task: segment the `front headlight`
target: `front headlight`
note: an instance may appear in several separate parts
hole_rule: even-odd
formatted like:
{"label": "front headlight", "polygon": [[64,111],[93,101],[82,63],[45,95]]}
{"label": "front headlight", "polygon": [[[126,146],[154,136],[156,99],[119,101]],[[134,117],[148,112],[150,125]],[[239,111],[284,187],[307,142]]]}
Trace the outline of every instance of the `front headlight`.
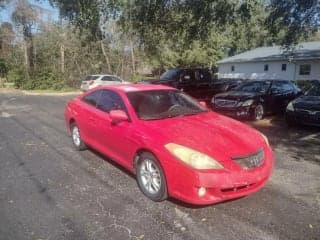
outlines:
{"label": "front headlight", "polygon": [[165,148],[172,154],[180,160],[192,167],[196,169],[223,169],[224,167],[218,162],[212,158],[208,156],[207,155],[192,149],[173,143],[169,143],[165,145]]}
{"label": "front headlight", "polygon": [[261,133],[261,135],[264,139],[267,145],[270,146],[269,143],[268,139],[265,135]]}
{"label": "front headlight", "polygon": [[250,100],[245,100],[247,101],[243,102],[242,106],[245,106],[243,107],[248,106],[249,106],[253,104],[254,102],[254,100],[252,99],[248,99]]}
{"label": "front headlight", "polygon": [[291,102],[288,104],[286,109],[289,111],[294,111],[294,108],[292,102]]}

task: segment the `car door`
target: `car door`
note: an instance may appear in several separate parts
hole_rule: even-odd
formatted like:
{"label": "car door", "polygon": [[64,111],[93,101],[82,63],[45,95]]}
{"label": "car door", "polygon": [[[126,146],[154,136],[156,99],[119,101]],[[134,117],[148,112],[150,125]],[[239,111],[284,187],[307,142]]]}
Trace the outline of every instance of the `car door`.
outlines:
{"label": "car door", "polygon": [[101,90],[96,90],[86,95],[81,99],[82,103],[82,104],[78,106],[77,114],[78,114],[77,118],[76,120],[79,125],[79,126],[83,140],[87,143],[91,145],[95,145],[95,136],[94,132],[96,124],[97,118],[96,120],[97,110],[97,105],[102,92]]}
{"label": "car door", "polygon": [[118,162],[126,167],[130,168],[132,161],[132,155],[135,150],[135,142],[133,137],[134,129],[132,122],[130,121],[113,122],[108,113],[112,110],[123,110],[128,114],[126,107],[121,97],[117,92],[110,90],[102,90],[101,96],[97,105],[98,112],[97,117],[97,123],[95,127],[96,139],[99,150],[106,155],[118,161]]}

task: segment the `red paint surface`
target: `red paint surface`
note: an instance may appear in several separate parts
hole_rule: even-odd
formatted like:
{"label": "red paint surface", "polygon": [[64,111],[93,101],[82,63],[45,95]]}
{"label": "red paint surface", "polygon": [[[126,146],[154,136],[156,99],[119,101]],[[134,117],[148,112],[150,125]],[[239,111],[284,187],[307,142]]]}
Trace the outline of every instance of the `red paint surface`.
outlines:
{"label": "red paint surface", "polygon": [[[114,124],[108,113],[99,110],[82,101],[81,98],[95,89],[91,90],[69,102],[65,110],[65,116],[68,128],[71,120],[75,120],[80,129],[83,140],[93,148],[106,155],[134,173],[134,157],[141,150],[149,151],[156,156],[163,168],[170,196],[192,204],[210,204],[244,196],[257,191],[265,185],[273,169],[273,154],[271,149],[266,143],[259,132],[244,124],[213,112],[204,113],[195,115],[172,118],[162,120],[142,121],[137,117],[126,96],[125,92],[160,89],[173,89],[169,87],[153,85],[119,85],[102,87],[98,89],[110,89],[118,92],[123,99],[128,110],[130,121],[124,121]],[[221,170],[196,170],[180,161],[167,151],[164,145],[171,142],[185,146],[206,154],[218,161],[225,167]],[[260,149],[264,150],[265,158],[262,165],[250,170],[245,170],[233,161],[232,157],[249,155]],[[207,194],[203,197],[198,196],[197,191],[199,187],[207,187]]]}

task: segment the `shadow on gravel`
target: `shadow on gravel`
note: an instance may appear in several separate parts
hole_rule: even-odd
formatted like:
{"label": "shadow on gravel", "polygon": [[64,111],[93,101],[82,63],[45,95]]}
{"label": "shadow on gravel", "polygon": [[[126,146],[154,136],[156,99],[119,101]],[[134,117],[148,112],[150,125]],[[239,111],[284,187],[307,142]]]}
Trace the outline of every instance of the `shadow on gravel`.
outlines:
{"label": "shadow on gravel", "polygon": [[300,125],[293,127],[288,127],[284,120],[283,116],[273,116],[265,119],[261,121],[255,122],[247,122],[247,123],[260,131],[265,134],[268,138],[273,148],[279,151],[291,152],[296,160],[299,161],[301,160],[310,161],[320,164],[320,127],[304,126]]}

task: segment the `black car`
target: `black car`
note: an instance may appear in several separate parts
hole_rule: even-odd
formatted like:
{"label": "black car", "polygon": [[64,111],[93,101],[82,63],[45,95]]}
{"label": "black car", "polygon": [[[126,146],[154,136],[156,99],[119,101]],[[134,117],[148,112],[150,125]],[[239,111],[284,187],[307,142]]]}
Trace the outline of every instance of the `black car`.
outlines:
{"label": "black car", "polygon": [[303,95],[289,103],[286,109],[286,113],[285,115],[288,125],[293,125],[298,124],[309,125],[320,126],[320,81],[313,81],[313,86]]}
{"label": "black car", "polygon": [[269,113],[275,113],[284,112],[288,103],[302,94],[301,90],[295,85],[292,82],[283,80],[258,80],[256,81],[249,81],[242,84],[234,90],[215,95],[212,99],[211,104],[213,110],[232,117],[259,120]]}
{"label": "black car", "polygon": [[210,101],[214,94],[226,91],[231,89],[237,86],[241,83],[240,80],[234,80],[230,81],[222,80],[217,80],[213,79],[212,75],[209,69],[201,68],[174,68],[165,72],[161,75],[159,79],[153,80],[148,80],[142,81],[139,83],[160,84],[170,86],[178,89],[185,92],[190,95],[199,100],[210,102]]}

